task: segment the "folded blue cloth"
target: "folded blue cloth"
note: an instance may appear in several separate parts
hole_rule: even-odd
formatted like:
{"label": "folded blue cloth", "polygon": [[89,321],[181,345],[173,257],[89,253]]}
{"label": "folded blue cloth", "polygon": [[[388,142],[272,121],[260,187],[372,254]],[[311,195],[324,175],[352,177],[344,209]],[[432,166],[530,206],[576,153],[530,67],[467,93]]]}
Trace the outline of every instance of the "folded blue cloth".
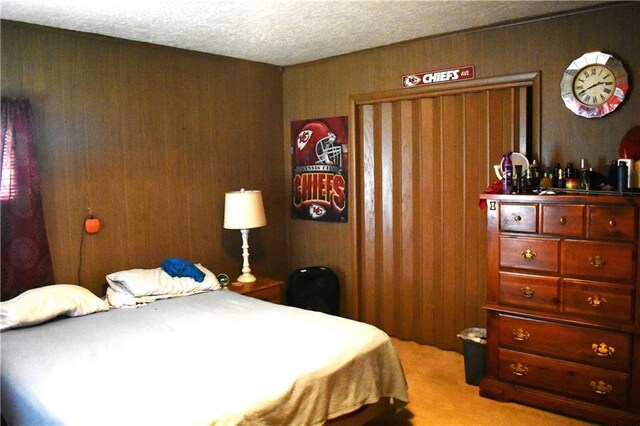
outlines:
{"label": "folded blue cloth", "polygon": [[178,258],[168,258],[163,261],[161,266],[164,271],[172,277],[188,277],[193,279],[197,282],[202,282],[206,275],[194,264],[184,259]]}

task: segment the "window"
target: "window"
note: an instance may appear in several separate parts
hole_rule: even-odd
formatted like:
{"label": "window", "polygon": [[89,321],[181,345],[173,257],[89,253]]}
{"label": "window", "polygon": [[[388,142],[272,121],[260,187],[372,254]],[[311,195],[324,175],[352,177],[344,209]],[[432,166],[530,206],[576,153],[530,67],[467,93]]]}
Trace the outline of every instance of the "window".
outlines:
{"label": "window", "polygon": [[14,154],[12,144],[6,142],[3,146],[1,171],[0,192],[0,201],[5,201],[13,199],[15,196],[14,164]]}

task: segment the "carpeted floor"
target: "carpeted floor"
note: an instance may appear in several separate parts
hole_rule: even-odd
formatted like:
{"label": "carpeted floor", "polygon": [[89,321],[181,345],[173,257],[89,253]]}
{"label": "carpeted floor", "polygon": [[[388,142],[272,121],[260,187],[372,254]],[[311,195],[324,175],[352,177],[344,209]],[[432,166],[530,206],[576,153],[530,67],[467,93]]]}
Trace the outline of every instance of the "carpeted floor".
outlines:
{"label": "carpeted floor", "polygon": [[409,405],[398,414],[393,422],[386,421],[383,423],[401,426],[410,425],[534,425],[538,426],[583,425],[588,424],[581,421],[514,403],[503,403],[480,397],[478,386],[466,385],[464,374],[464,357],[453,351],[444,351],[431,346],[421,345],[414,342],[398,340],[394,338],[393,341],[403,365],[409,386]]}

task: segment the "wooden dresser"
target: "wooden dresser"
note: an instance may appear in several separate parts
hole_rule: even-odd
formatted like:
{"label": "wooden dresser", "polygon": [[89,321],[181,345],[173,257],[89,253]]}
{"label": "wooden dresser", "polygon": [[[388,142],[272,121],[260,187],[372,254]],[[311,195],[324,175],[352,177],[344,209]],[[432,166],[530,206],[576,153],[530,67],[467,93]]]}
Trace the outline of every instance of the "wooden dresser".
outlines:
{"label": "wooden dresser", "polygon": [[607,195],[602,196],[584,195],[481,195],[486,202],[488,251],[487,326],[488,337],[487,375],[480,385],[480,395],[502,401],[514,401],[604,424],[640,424],[640,297],[638,290],[638,229],[640,197]]}

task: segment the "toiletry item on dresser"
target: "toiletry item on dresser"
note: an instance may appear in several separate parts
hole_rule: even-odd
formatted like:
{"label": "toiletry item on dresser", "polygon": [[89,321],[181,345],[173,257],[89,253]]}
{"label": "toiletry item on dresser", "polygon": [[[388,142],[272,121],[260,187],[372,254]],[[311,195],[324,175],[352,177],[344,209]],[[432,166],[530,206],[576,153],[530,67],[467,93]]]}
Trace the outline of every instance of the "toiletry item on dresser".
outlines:
{"label": "toiletry item on dresser", "polygon": [[560,170],[562,170],[560,164],[561,163],[556,163],[554,167],[551,179],[552,179],[552,185],[554,188],[558,188],[558,181]]}
{"label": "toiletry item on dresser", "polygon": [[525,175],[523,179],[523,192],[526,192],[525,193],[530,191],[537,186],[535,183],[531,169],[527,169],[524,175]]}
{"label": "toiletry item on dresser", "polygon": [[573,166],[572,162],[568,162],[565,171],[565,177],[566,179],[575,177],[575,170]]}
{"label": "toiletry item on dresser", "polygon": [[580,161],[580,166],[578,170],[577,169],[576,177],[580,180],[582,179],[582,175],[587,171],[588,171],[587,162],[587,160],[583,158]]}
{"label": "toiletry item on dresser", "polygon": [[578,189],[579,187],[579,181],[577,177],[576,172],[571,162],[569,162],[566,168],[564,178],[565,176],[565,187],[568,189]]}
{"label": "toiletry item on dresser", "polygon": [[539,184],[540,188],[551,188],[553,185],[551,175],[552,177],[552,173],[551,168],[547,167],[544,172],[543,176],[540,180]]}
{"label": "toiletry item on dresser", "polygon": [[563,189],[566,187],[566,183],[564,173],[564,171],[561,167],[558,172],[557,182],[555,187],[559,189]]}
{"label": "toiletry item on dresser", "polygon": [[513,185],[513,170],[511,158],[511,152],[503,154],[502,169],[502,182],[503,194],[511,194]]}
{"label": "toiletry item on dresser", "polygon": [[618,159],[618,163],[620,166],[620,163],[625,163],[627,170],[627,182],[626,187],[627,189],[632,188],[635,186],[633,185],[634,179],[634,168],[635,170],[634,160],[630,159]]}
{"label": "toiletry item on dresser", "polygon": [[534,159],[529,169],[529,170],[531,177],[530,181],[528,182],[528,186],[531,188],[536,187],[538,186],[541,178],[541,171],[539,166],[536,160]]}
{"label": "toiletry item on dresser", "polygon": [[576,174],[576,178],[578,179],[580,189],[587,189],[584,187],[585,175],[588,171],[586,159],[582,158],[580,161],[580,167]]}
{"label": "toiletry item on dresser", "polygon": [[521,165],[516,165],[515,168],[515,194],[519,194],[523,193],[522,188],[522,180],[523,182],[522,170],[523,166]]}
{"label": "toiletry item on dresser", "polygon": [[619,160],[618,164],[617,181],[616,190],[622,192],[628,190],[628,183],[629,169],[625,160]]}

